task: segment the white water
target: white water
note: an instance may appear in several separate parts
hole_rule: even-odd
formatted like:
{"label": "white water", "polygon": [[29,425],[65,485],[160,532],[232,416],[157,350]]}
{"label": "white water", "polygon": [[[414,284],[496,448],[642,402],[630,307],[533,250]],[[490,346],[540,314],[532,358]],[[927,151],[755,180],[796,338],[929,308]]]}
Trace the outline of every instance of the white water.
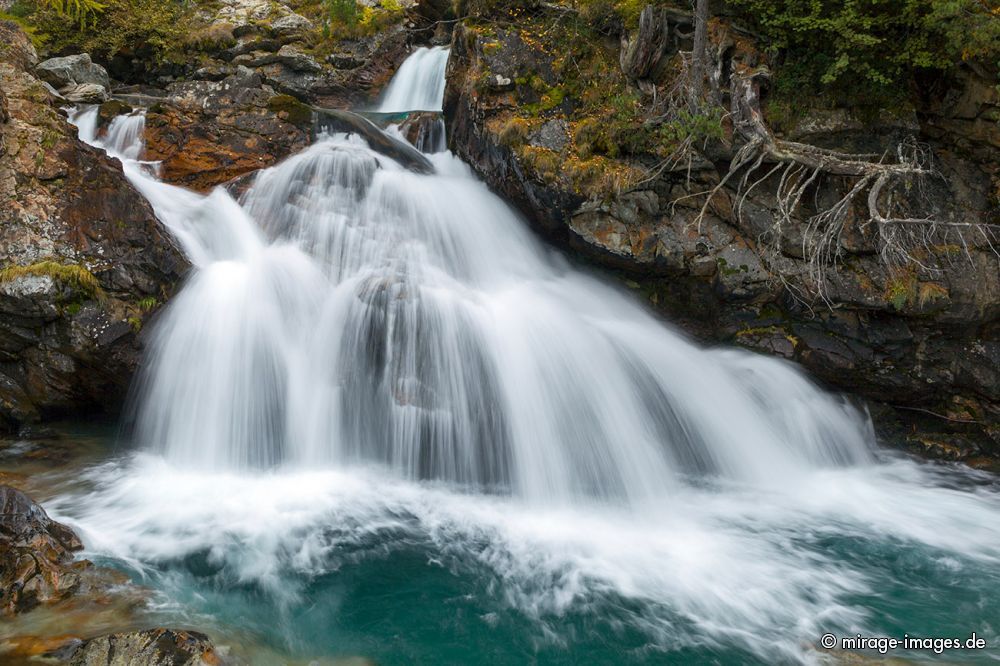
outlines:
{"label": "white water", "polygon": [[[450,153],[433,154],[436,175],[411,174],[354,138],[331,136],[259,176],[240,205],[221,189],[203,197],[157,181],[134,140],[142,116],[119,118],[99,141],[92,111],[76,116],[82,137],[123,158],[127,174],[183,245],[195,269],[158,322],[138,396],[136,439],[155,455],[94,470],[95,493],[53,507],[82,530],[89,548],[142,565],[209,548],[217,559],[234,561],[241,581],[256,581],[278,595],[295,595],[283,575],[313,576],[340,566],[327,559],[338,543],[398,529],[422,534],[442,550],[484,563],[505,582],[509,604],[530,615],[562,612],[594,594],[610,591],[651,605],[636,621],[663,650],[689,645],[738,644],[766,658],[812,660],[807,647],[827,629],[870,629],[871,612],[849,599],[878,593],[878,576],[810,545],[821,538],[870,539],[930,550],[948,566],[997,566],[1000,544],[997,491],[951,489],[947,476],[909,462],[877,463],[868,419],[843,401],[820,392],[791,365],[738,351],[701,349],[656,321],[625,295],[569,268],[525,231],[520,220]],[[384,104],[426,106],[430,69],[443,70],[442,57],[419,51],[401,69]],[[694,629],[677,629],[678,617]]]}
{"label": "white water", "polygon": [[445,74],[449,53],[448,47],[420,47],[403,63],[384,93],[377,111],[387,113],[418,111],[441,111],[445,87]]}

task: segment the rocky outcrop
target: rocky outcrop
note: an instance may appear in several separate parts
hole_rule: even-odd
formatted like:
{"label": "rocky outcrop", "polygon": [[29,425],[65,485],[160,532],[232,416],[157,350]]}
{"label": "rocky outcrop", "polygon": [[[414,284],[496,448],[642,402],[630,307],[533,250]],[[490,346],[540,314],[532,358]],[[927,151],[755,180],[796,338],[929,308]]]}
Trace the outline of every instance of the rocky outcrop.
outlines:
{"label": "rocky outcrop", "polygon": [[144,631],[116,633],[84,641],[72,654],[69,660],[70,666],[215,666],[224,663],[207,635],[195,631],[158,628]]}
{"label": "rocky outcrop", "polygon": [[80,584],[79,571],[87,562],[73,563],[73,553],[83,547],[76,535],[67,527],[50,519],[42,508],[23,493],[7,485],[0,485],[0,615],[10,615],[28,610],[37,605],[61,600],[72,594]]}
{"label": "rocky outcrop", "polygon": [[47,415],[115,406],[122,399],[139,359],[137,331],[169,294],[185,268],[185,261],[159,226],[148,203],[125,179],[119,162],[80,142],[57,106],[61,103],[32,72],[37,59],[27,37],[12,23],[0,21],[0,38],[6,46],[0,57],[0,84],[6,101],[0,133],[0,196],[6,203],[0,210],[0,430],[11,430]]}
{"label": "rocky outcrop", "polygon": [[393,9],[382,9],[375,5],[367,9],[380,28],[366,35],[367,30],[356,28],[357,36],[325,34],[322,24],[330,18],[321,11],[313,20],[295,12],[286,4],[253,0],[225,0],[212,15],[203,9],[200,19],[205,25],[198,33],[206,37],[198,41],[201,45],[200,66],[184,78],[219,80],[235,73],[238,67],[247,67],[261,78],[262,83],[278,93],[294,96],[302,101],[330,108],[344,108],[366,104],[389,79],[408,53],[408,33],[403,24],[406,14],[398,8],[412,3],[395,4]]}
{"label": "rocky outcrop", "polygon": [[[781,231],[780,252],[768,251],[781,206],[776,195],[781,177],[762,178],[775,164],[761,163],[759,186],[738,191],[739,177],[724,185],[701,216],[704,194],[721,183],[739,147],[725,121],[705,131],[698,150],[680,163],[670,163],[669,147],[686,128],[671,126],[655,134],[643,120],[653,115],[651,91],[669,76],[684,30],[644,25],[647,34],[623,35],[620,49],[576,48],[581,38],[561,29],[559,17],[538,15],[518,22],[471,20],[456,28],[445,96],[450,145],[498,192],[518,205],[542,235],[599,265],[619,273],[658,309],[705,340],[733,343],[793,360],[827,383],[893,408],[878,410],[878,423],[892,430],[892,438],[933,455],[970,460],[1000,454],[1000,263],[987,238],[970,233],[930,242],[919,251],[927,270],[915,264],[891,266],[882,260],[862,214],[851,217],[839,241],[837,267],[824,270],[825,300],[816,294],[816,275],[801,249],[809,211],[838,200],[852,184],[846,177],[823,178]],[[953,222],[997,221],[997,165],[1000,161],[995,141],[996,90],[973,82],[968,90],[955,90],[909,117],[886,119],[876,128],[844,116],[806,117],[788,132],[796,139],[839,150],[880,153],[914,132],[932,147],[941,178],[925,187],[937,218]],[[761,56],[743,39],[712,46],[724,61],[717,69],[719,95],[727,97],[726,73],[761,65]],[[681,20],[669,14],[653,16],[662,23]]]}

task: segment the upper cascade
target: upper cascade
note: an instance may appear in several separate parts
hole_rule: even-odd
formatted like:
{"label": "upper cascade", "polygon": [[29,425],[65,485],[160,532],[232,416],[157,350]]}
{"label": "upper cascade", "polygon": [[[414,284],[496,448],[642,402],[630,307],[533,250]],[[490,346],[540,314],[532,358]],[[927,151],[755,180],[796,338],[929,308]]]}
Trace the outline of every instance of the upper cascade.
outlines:
{"label": "upper cascade", "polygon": [[427,111],[438,112],[442,111],[445,88],[445,76],[450,50],[446,47],[421,47],[408,57],[387,87],[377,111],[384,113],[399,113],[415,111]]}
{"label": "upper cascade", "polygon": [[[304,152],[260,173],[238,203],[222,188],[205,197],[160,182],[136,161],[134,147],[114,143],[142,119],[135,114],[95,142],[123,157],[127,173],[183,244],[196,269],[183,290],[169,305],[153,333],[146,370],[135,393],[138,440],[184,465],[211,468],[378,464],[407,479],[433,479],[558,505],[583,497],[635,504],[662,496],[679,483],[705,476],[776,486],[805,469],[869,463],[873,438],[867,418],[845,402],[819,391],[790,364],[734,350],[703,350],[664,326],[629,297],[569,267],[531,235],[516,214],[449,152],[431,154],[435,174],[417,174],[373,150],[357,136],[325,135]],[[407,107],[435,76],[442,87],[445,49],[421,49],[409,58],[390,85],[386,105],[398,96]],[[93,110],[75,116],[81,132],[93,122]]]}

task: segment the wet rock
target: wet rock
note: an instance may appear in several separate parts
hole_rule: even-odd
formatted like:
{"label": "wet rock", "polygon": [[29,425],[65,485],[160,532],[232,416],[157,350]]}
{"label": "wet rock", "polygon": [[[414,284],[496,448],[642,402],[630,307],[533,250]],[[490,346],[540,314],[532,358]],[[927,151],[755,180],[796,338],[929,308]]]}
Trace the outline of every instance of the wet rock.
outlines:
{"label": "wet rock", "polygon": [[206,190],[252,171],[269,166],[308,145],[312,114],[297,113],[302,104],[290,98],[282,105],[275,90],[264,83],[263,76],[246,68],[238,68],[236,73],[219,81],[192,81],[173,84],[168,88],[168,97],[150,109],[147,118],[145,137],[148,158],[161,161],[161,175],[164,180],[200,190]]}
{"label": "wet rock", "polygon": [[70,666],[214,666],[224,662],[206,635],[196,631],[160,628],[149,630],[117,633],[86,640],[74,650],[69,660]]}
{"label": "wet rock", "polygon": [[6,485],[0,485],[0,614],[10,615],[27,610],[39,604],[55,602],[72,594],[80,584],[79,572],[81,564],[73,564],[73,553],[83,547],[76,535],[67,527],[50,519],[43,509],[22,492]]}
{"label": "wet rock", "polygon": [[99,107],[99,119],[102,124],[110,123],[116,116],[133,113],[134,108],[128,104],[119,100],[110,100]]}
{"label": "wet rock", "polygon": [[316,109],[317,117],[317,129],[321,131],[342,132],[362,136],[372,149],[398,162],[406,168],[418,173],[429,174],[434,172],[434,167],[425,156],[413,147],[388,135],[367,119],[351,112],[327,109]]}
{"label": "wet rock", "polygon": [[409,143],[424,153],[433,153],[446,148],[446,128],[441,114],[433,112],[409,113],[405,120],[399,124],[399,130]]}

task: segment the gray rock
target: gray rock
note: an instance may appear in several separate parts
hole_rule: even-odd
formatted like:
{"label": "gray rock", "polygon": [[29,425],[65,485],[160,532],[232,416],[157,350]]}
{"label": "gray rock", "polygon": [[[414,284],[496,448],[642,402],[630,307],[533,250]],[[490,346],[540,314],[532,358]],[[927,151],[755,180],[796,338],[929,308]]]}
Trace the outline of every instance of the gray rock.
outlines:
{"label": "gray rock", "polygon": [[36,67],[37,76],[59,90],[72,86],[84,84],[95,84],[108,90],[111,86],[110,79],[105,69],[100,65],[93,63],[89,54],[81,54],[49,59],[40,63]]}
{"label": "gray rock", "polygon": [[103,103],[109,99],[109,95],[108,91],[105,87],[91,83],[86,83],[82,84],[68,86],[62,89],[61,94],[67,101],[86,104]]}
{"label": "gray rock", "polygon": [[562,119],[555,119],[545,123],[535,132],[529,138],[529,143],[533,146],[545,148],[557,152],[561,152],[565,149],[569,142],[568,129],[568,123]]}
{"label": "gray rock", "polygon": [[279,49],[276,55],[277,61],[282,64],[297,72],[316,73],[321,72],[323,68],[319,63],[310,56],[302,52],[293,46],[285,45]]}
{"label": "gray rock", "polygon": [[292,37],[300,35],[313,29],[313,23],[308,19],[296,13],[291,13],[272,22],[271,27],[275,34],[281,37]]}

